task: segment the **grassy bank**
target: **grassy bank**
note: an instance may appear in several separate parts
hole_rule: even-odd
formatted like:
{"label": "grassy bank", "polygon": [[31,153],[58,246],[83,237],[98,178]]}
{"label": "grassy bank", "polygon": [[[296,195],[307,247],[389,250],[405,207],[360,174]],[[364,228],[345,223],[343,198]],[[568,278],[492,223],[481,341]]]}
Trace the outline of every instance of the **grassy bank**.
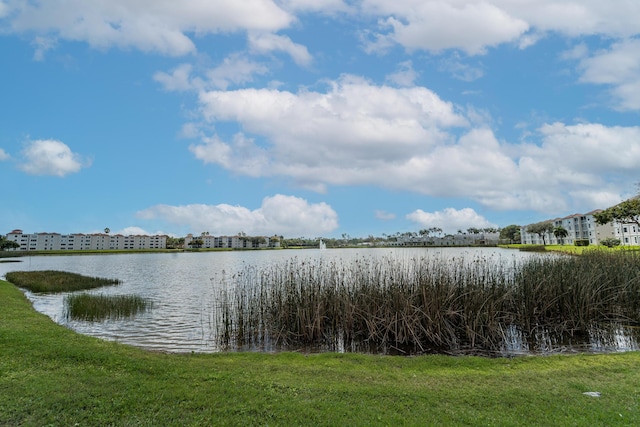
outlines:
{"label": "grassy bank", "polygon": [[[330,354],[323,355],[238,353],[207,355],[170,355],[146,352],[126,346],[82,336],[55,324],[45,316],[34,311],[20,291],[6,282],[0,282],[0,425],[315,425],[532,425],[549,426],[637,425],[640,421],[640,353],[492,359],[471,357],[426,356],[413,358]],[[582,395],[588,391],[600,391],[599,399]]]}
{"label": "grassy bank", "polygon": [[[577,246],[568,244],[566,245],[545,245],[544,250],[548,251],[565,253],[569,254],[580,255],[586,252],[594,251],[611,252],[618,252],[625,251],[634,252],[640,251],[640,246],[619,246],[611,248],[601,245],[591,246]],[[527,250],[527,248],[534,246],[543,246],[541,245],[507,244],[509,245],[498,245],[501,247],[511,249]]]}

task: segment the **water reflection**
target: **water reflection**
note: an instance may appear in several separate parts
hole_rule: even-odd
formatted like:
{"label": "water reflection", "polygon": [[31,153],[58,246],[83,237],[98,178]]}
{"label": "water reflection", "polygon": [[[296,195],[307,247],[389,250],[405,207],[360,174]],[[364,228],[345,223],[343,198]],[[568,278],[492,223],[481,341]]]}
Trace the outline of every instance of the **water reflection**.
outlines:
{"label": "water reflection", "polygon": [[[294,258],[315,260],[319,258],[347,263],[365,257],[394,257],[407,260],[427,256],[461,259],[471,262],[480,259],[511,265],[538,254],[495,248],[386,248],[380,249],[300,250],[138,254],[54,256],[38,256],[22,258],[21,263],[0,263],[0,277],[10,270],[63,270],[85,275],[121,279],[122,285],[91,290],[87,293],[114,295],[133,294],[152,300],[153,308],[132,318],[94,322],[72,320],[65,318],[63,302],[67,294],[45,295],[26,293],[36,309],[55,321],[80,333],[154,350],[172,352],[216,352],[224,349],[219,346],[215,326],[217,299],[221,286],[233,282],[233,275],[250,266],[257,268],[283,263]],[[606,330],[594,328],[585,336],[556,336],[546,331],[537,331],[530,337],[513,327],[504,331],[504,345],[498,356],[506,355],[576,351],[615,351],[638,350],[639,329],[617,326]],[[337,339],[323,348],[286,348],[290,350],[412,354],[420,352],[439,352],[442,349],[378,348],[365,343],[347,342]],[[247,346],[239,349],[270,351],[280,350],[267,341]]]}
{"label": "water reflection", "polygon": [[640,328],[619,324],[593,325],[587,332],[561,333],[555,333],[541,328],[536,330],[531,334],[524,333],[514,326],[510,326],[505,333],[504,346],[498,354],[502,356],[513,355],[538,354],[569,353],[584,352],[605,353],[640,350]]}

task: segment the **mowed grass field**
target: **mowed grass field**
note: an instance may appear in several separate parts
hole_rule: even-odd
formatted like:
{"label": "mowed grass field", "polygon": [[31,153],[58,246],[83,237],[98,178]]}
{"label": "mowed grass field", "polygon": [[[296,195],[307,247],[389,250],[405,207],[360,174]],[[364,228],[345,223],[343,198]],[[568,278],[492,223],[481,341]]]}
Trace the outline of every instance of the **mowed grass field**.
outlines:
{"label": "mowed grass field", "polygon": [[[603,355],[571,355],[501,358],[433,356],[401,357],[349,354],[247,353],[193,354],[169,354],[155,353],[76,334],[34,311],[20,290],[8,283],[0,281],[0,425],[60,426],[261,425],[284,426],[394,425],[581,426],[640,426],[640,352]],[[601,397],[589,397],[583,392],[600,391]]]}

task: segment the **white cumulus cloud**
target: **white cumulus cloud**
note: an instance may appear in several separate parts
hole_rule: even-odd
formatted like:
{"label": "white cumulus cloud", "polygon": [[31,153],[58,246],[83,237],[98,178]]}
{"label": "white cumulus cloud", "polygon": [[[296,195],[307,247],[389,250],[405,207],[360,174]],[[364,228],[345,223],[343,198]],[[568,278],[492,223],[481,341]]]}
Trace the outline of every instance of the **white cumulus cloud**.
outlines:
{"label": "white cumulus cloud", "polygon": [[448,49],[455,49],[463,51],[470,55],[483,54],[490,48],[506,43],[513,43],[525,48],[535,43],[547,33],[554,32],[570,38],[595,35],[610,38],[626,38],[640,33],[640,20],[636,19],[640,12],[640,3],[635,1],[615,0],[604,2],[597,0],[526,0],[522,1],[506,0],[364,0],[361,4],[361,12],[379,17],[382,27],[372,35],[372,45],[387,48],[390,42],[399,44],[409,50],[423,50],[438,52]]}
{"label": "white cumulus cloud", "polygon": [[386,179],[376,168],[405,166],[408,159],[422,155],[450,138],[442,129],[467,125],[467,121],[459,114],[451,103],[444,102],[433,92],[421,87],[398,89],[384,86],[379,87],[352,76],[347,76],[337,82],[331,82],[327,93],[304,91],[294,93],[272,89],[251,89],[203,92],[200,96],[204,118],[211,122],[238,122],[246,134],[256,134],[268,139],[268,144],[238,134],[229,144],[216,136],[190,148],[198,158],[230,168],[234,165],[254,165],[251,175],[281,175],[293,177],[301,186],[322,190],[326,184],[360,183]]}
{"label": "white cumulus cloud", "polygon": [[241,54],[232,54],[227,57],[217,66],[203,71],[202,76],[195,74],[192,64],[182,64],[172,69],[169,73],[160,71],[154,74],[153,79],[162,85],[163,88],[168,91],[199,91],[213,89],[220,89],[225,90],[230,86],[238,86],[253,82],[254,76],[267,74],[269,71],[268,67],[263,64],[256,62]]}
{"label": "white cumulus cloud", "polygon": [[150,233],[145,230],[142,228],[135,226],[131,226],[115,231],[111,231],[111,234],[117,235],[115,234],[126,235],[152,235],[165,234],[163,233]]}
{"label": "white cumulus cloud", "polygon": [[237,54],[228,57],[218,66],[207,71],[206,76],[209,83],[209,87],[220,89],[227,89],[228,86],[245,84],[253,81],[254,76],[267,74],[269,70],[265,65],[254,61],[241,55]]}
{"label": "white cumulus cloud", "polygon": [[0,161],[4,161],[9,159],[10,157],[11,156],[7,153],[1,148],[0,149]]}
{"label": "white cumulus cloud", "polygon": [[387,221],[388,220],[392,220],[396,218],[396,214],[392,213],[382,210],[376,210],[375,213],[375,217],[378,219]]}
{"label": "white cumulus cloud", "polygon": [[613,38],[629,36],[640,32],[640,22],[636,19],[640,9],[640,3],[634,1],[618,0],[611,0],[607,2],[596,0],[538,0],[532,1],[490,0],[491,3],[501,8],[511,15],[524,20],[538,31],[545,32],[553,31],[571,37],[590,35],[602,35]]}
{"label": "white cumulus cloud", "polygon": [[70,148],[62,142],[56,140],[49,139],[45,140],[40,140],[30,141],[22,151],[22,161],[19,165],[20,169],[29,174],[36,175],[48,175],[62,177],[68,174],[78,172],[81,168],[90,166],[90,162],[84,159],[79,155],[72,152]]}
{"label": "white cumulus cloud", "polygon": [[[164,235],[172,237],[182,237],[184,236],[179,236],[172,233],[166,232],[162,230],[153,231],[149,231],[143,228],[136,226],[129,226],[118,230],[111,230],[110,234],[113,235],[136,236],[134,235],[147,236]],[[97,230],[90,233],[102,233],[104,230]]]}
{"label": "white cumulus cloud", "polygon": [[474,209],[470,208],[457,209],[453,208],[446,208],[442,210],[434,212],[426,212],[419,209],[405,216],[406,218],[423,228],[439,227],[446,233],[453,233],[460,229],[465,231],[469,228],[497,228],[497,226],[478,214]]}
{"label": "white cumulus cloud", "polygon": [[139,212],[138,217],[145,219],[159,219],[171,224],[186,226],[190,228],[193,233],[199,233],[207,231],[215,235],[234,235],[242,231],[250,235],[257,235],[316,236],[329,234],[338,227],[338,215],[327,203],[310,203],[302,198],[277,194],[263,199],[261,207],[253,210],[245,207],[225,204],[212,205],[198,204],[177,206],[163,205],[154,206]]}
{"label": "white cumulus cloud", "polygon": [[342,0],[281,0],[280,3],[285,9],[289,10],[305,12],[316,12],[328,14],[333,14],[337,12],[353,12],[353,7],[348,4],[348,1]]}
{"label": "white cumulus cloud", "polygon": [[414,86],[414,83],[418,76],[418,74],[413,68],[412,61],[404,61],[398,65],[398,69],[397,71],[386,76],[386,80],[399,86],[404,87],[409,87]]}
{"label": "white cumulus cloud", "polygon": [[35,34],[47,34],[61,39],[85,42],[96,48],[120,47],[125,48],[131,47],[144,51],[150,51],[170,55],[182,55],[195,52],[196,46],[190,35],[240,31],[278,31],[288,26],[295,18],[271,0],[245,0],[241,1],[219,0],[185,0],[178,2],[170,0],[48,0],[41,2],[13,2],[5,4],[4,13],[10,16],[9,30],[18,33]]}
{"label": "white cumulus cloud", "polygon": [[312,57],[305,46],[293,42],[289,37],[277,35],[272,33],[253,33],[249,35],[249,45],[252,51],[262,53],[268,53],[276,51],[281,51],[289,54],[296,64],[303,66],[308,66],[312,61]]}
{"label": "white cumulus cloud", "polygon": [[269,168],[270,160],[266,151],[257,146],[251,139],[247,138],[242,134],[236,134],[231,144],[227,144],[215,136],[211,138],[203,138],[204,144],[192,144],[189,148],[194,154],[196,158],[200,159],[205,163],[217,164],[227,169],[232,170],[245,175],[257,177],[269,174]]}
{"label": "white cumulus cloud", "polygon": [[191,79],[192,68],[193,68],[191,64],[181,64],[173,69],[170,73],[162,72],[156,72],[153,77],[153,79],[162,85],[165,90],[170,91],[188,91],[200,88],[201,85]]}
{"label": "white cumulus cloud", "polygon": [[[640,110],[640,39],[627,39],[622,41],[614,43],[607,49],[596,52],[592,55],[582,59],[579,66],[582,72],[580,82],[598,84],[609,86],[612,100],[614,107],[623,110]],[[587,55],[582,51],[582,56]]]}
{"label": "white cumulus cloud", "polygon": [[[506,43],[528,47],[550,31],[570,38],[584,36],[603,36],[607,38],[626,38],[640,34],[640,2],[624,0],[470,0],[362,0],[357,2],[344,0],[208,0],[185,0],[178,2],[167,0],[49,0],[38,2],[16,1],[0,2],[0,16],[7,20],[6,31],[23,34],[85,42],[97,48],[130,48],[170,55],[181,55],[196,52],[196,36],[241,31],[265,36],[250,40],[250,44],[259,49],[285,51],[300,64],[308,64],[311,58],[305,47],[276,32],[289,28],[304,15],[317,14],[342,19],[345,15],[351,18],[362,16],[362,29],[371,35],[373,46],[386,47],[395,43],[410,51],[423,50],[438,52],[449,49],[461,50],[471,55],[483,54],[490,48]],[[378,22],[378,27],[367,26],[371,22]]]}
{"label": "white cumulus cloud", "polygon": [[46,52],[56,47],[57,41],[49,37],[36,36],[31,44],[35,47],[34,57],[33,55],[34,60],[39,61],[43,60]]}
{"label": "white cumulus cloud", "polygon": [[[524,20],[509,13],[494,2],[464,1],[430,1],[402,0],[398,1],[380,0],[364,0],[362,9],[389,16],[383,20],[383,29],[379,34],[383,36],[375,43],[385,42],[391,40],[403,46],[410,51],[418,49],[439,52],[448,49],[460,49],[471,55],[484,54],[487,48],[519,39],[529,28],[529,24]],[[384,28],[390,29],[385,33]]]}
{"label": "white cumulus cloud", "polygon": [[539,148],[532,148],[536,153],[530,152],[542,159],[549,169],[560,168],[575,171],[586,171],[595,175],[616,171],[631,176],[640,170],[640,127],[626,127],[618,126],[608,127],[601,124],[593,124],[587,123],[572,125],[567,125],[563,123],[554,123],[542,126],[539,130],[543,137],[543,145]]}
{"label": "white cumulus cloud", "polygon": [[214,164],[234,172],[255,177],[287,177],[302,187],[325,193],[329,186],[370,185],[440,197],[468,197],[489,208],[498,210],[529,209],[558,215],[564,211],[607,207],[601,202],[620,200],[615,188],[628,181],[640,167],[640,127],[610,127],[594,123],[570,125],[559,123],[546,124],[529,136],[535,141],[526,143],[501,141],[485,123],[491,120],[478,120],[474,108],[461,109],[439,98],[436,94],[424,87],[396,88],[375,85],[352,76],[330,83],[326,93],[301,90],[297,93],[272,89],[246,89],[230,91],[203,91],[200,95],[202,118],[212,124],[234,122],[242,129],[232,137],[206,136],[189,148],[203,163]]}

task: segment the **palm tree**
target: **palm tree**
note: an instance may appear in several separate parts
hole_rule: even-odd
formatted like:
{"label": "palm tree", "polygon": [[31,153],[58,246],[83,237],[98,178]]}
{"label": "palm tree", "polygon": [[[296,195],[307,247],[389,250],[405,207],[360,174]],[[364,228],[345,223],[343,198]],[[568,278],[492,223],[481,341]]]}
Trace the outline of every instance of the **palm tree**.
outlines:
{"label": "palm tree", "polygon": [[202,238],[195,238],[189,242],[189,246],[190,246],[193,248],[200,248],[203,246],[204,242]]}
{"label": "palm tree", "polygon": [[554,228],[553,233],[556,238],[560,241],[563,246],[564,243],[564,238],[568,237],[568,232],[565,228],[561,226],[558,226]]}
{"label": "palm tree", "polygon": [[432,227],[428,229],[430,230],[429,231],[435,234],[436,234],[440,235],[443,231],[441,228],[437,227]]}

